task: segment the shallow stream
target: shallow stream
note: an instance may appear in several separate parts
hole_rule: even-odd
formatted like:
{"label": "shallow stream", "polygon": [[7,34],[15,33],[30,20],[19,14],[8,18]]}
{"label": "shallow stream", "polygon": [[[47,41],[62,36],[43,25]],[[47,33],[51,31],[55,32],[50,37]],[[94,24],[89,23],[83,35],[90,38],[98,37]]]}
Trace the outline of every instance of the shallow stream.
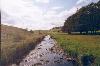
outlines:
{"label": "shallow stream", "polygon": [[45,36],[46,37],[42,40],[44,41],[41,41],[41,43],[37,45],[35,49],[30,52],[23,60],[19,65],[20,66],[73,66],[72,62],[66,60],[64,55],[66,55],[61,51],[57,51],[56,49],[58,48],[55,47],[56,43],[54,39],[50,38],[50,36],[49,35]]}

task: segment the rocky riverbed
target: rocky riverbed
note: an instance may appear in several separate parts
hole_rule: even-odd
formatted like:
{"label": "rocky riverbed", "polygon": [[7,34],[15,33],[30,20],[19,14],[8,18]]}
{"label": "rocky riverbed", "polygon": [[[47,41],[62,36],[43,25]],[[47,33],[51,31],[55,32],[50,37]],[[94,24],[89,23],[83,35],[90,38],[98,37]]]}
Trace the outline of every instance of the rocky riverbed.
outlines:
{"label": "rocky riverbed", "polygon": [[[35,49],[30,52],[23,60],[24,61],[20,62],[19,66],[73,66],[72,61],[68,61],[68,57],[67,56],[63,51],[64,50],[62,50],[56,45],[56,41],[53,39],[49,37],[51,36],[48,35],[44,37],[46,38],[43,39],[43,41],[41,41],[41,43],[37,45]],[[71,59],[70,57],[69,59]]]}

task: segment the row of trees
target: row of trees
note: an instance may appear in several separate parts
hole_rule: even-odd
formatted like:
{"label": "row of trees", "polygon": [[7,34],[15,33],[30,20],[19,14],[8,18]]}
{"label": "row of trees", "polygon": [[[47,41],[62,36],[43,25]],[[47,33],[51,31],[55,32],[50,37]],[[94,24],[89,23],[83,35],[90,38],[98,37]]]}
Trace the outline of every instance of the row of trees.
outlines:
{"label": "row of trees", "polygon": [[67,32],[70,34],[72,33],[70,32],[78,32],[83,33],[81,32],[86,32],[87,35],[89,30],[90,31],[92,32],[90,33],[94,33],[92,34],[96,33],[97,30],[100,30],[100,1],[96,2],[98,3],[92,3],[84,7],[83,7],[80,9],[74,14],[68,18],[67,17],[67,21],[66,19],[63,27],[62,30],[62,31]]}

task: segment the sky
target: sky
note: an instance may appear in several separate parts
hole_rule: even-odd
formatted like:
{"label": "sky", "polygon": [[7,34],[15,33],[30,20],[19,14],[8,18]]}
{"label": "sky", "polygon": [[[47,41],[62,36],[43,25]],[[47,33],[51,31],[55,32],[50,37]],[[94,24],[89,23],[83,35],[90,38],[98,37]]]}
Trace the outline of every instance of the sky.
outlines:
{"label": "sky", "polygon": [[0,9],[1,13],[1,23],[7,25],[13,26],[25,29],[27,28],[29,30],[48,30],[54,27],[63,26],[64,23],[66,19],[77,11],[77,9],[81,8],[81,7],[86,5],[92,2],[96,2],[100,0],[1,0],[1,5]]}

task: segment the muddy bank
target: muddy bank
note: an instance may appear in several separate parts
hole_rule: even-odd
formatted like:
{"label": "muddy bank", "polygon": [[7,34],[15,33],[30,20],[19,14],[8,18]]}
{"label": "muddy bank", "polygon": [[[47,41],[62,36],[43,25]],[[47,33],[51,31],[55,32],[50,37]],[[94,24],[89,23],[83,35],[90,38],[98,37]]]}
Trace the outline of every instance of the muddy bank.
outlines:
{"label": "muddy bank", "polygon": [[62,49],[59,48],[56,44],[55,40],[51,38],[50,38],[49,34],[48,36],[44,36],[46,37],[42,40],[44,41],[40,41],[42,42],[38,44],[35,48],[35,49],[30,52],[18,65],[14,64],[11,66],[73,66],[72,61],[68,61],[68,57],[69,59],[72,59],[67,56],[68,55],[64,53]]}
{"label": "muddy bank", "polygon": [[14,66],[12,65],[17,66],[15,65],[19,66],[19,64],[22,60],[23,59],[29,54],[31,50],[34,50],[37,45],[43,40],[44,36],[40,36],[42,37],[36,39],[35,41],[29,43],[29,45],[28,43],[26,47],[22,48],[16,49],[16,53],[15,51],[12,57],[13,58],[10,62],[9,60],[9,63],[5,63],[1,65],[4,66]]}

